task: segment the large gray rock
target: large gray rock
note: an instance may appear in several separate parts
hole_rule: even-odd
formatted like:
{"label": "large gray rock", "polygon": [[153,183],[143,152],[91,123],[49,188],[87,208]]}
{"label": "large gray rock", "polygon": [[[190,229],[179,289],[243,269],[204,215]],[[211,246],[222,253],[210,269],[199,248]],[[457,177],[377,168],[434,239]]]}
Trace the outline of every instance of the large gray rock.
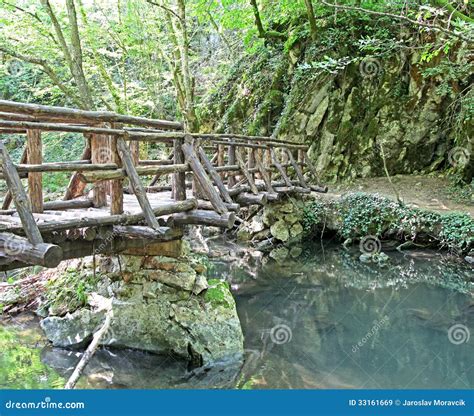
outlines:
{"label": "large gray rock", "polygon": [[[203,275],[197,274],[188,261],[157,256],[140,263],[132,263],[137,270],[129,270],[122,264],[123,269],[130,273],[125,281],[120,273],[104,275],[96,289],[100,295],[114,298],[112,305],[113,317],[110,329],[101,341],[102,345],[124,348],[130,348],[163,354],[174,354],[190,360],[199,365],[231,358],[240,359],[243,353],[243,336],[233,297],[227,284],[218,280],[207,281]],[[98,312],[88,307],[84,307],[63,316],[49,316],[42,320],[41,326],[49,340],[57,347],[80,347],[89,342],[95,332],[103,322],[104,312]],[[123,255],[121,261],[127,265]]]}

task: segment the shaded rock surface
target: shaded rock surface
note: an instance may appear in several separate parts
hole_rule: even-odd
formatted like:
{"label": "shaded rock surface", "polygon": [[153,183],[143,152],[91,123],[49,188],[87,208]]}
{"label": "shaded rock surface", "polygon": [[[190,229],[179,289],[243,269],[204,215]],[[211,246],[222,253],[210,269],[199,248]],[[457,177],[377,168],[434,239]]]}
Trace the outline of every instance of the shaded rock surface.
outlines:
{"label": "shaded rock surface", "polygon": [[[101,273],[97,285],[89,290],[105,297],[113,297],[113,319],[110,329],[100,342],[104,345],[125,348],[130,348],[163,354],[173,354],[189,360],[197,365],[225,359],[242,357],[243,351],[243,337],[233,297],[227,284],[216,279],[208,281],[203,275],[198,274],[189,259],[185,258],[119,256],[119,258],[103,258],[99,261],[97,273]],[[104,312],[97,312],[86,306],[60,316],[51,315],[42,320],[41,326],[55,347],[81,347],[89,342],[93,334],[103,321]],[[79,267],[79,274],[87,275],[92,273],[90,259],[84,259]],[[49,307],[49,311],[54,313],[55,308]]]}

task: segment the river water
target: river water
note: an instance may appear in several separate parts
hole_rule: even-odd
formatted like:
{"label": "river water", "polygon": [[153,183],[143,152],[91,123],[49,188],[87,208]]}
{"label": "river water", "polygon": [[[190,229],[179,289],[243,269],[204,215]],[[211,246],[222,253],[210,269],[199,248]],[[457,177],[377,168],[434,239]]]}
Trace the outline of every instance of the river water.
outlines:
{"label": "river water", "polygon": [[[389,252],[390,262],[386,267],[360,262],[358,251],[345,251],[338,245],[312,243],[305,246],[299,257],[279,263],[255,257],[250,263],[216,260],[210,264],[209,275],[224,278],[232,285],[245,338],[245,363],[221,363],[213,367],[189,370],[187,364],[171,356],[161,356],[128,350],[99,350],[89,365],[78,386],[84,388],[318,388],[443,388],[470,389],[474,387],[474,275],[472,267],[454,258],[432,251]],[[51,348],[43,337],[35,317],[24,315],[0,325],[0,388],[61,388],[79,359],[81,353]]]}

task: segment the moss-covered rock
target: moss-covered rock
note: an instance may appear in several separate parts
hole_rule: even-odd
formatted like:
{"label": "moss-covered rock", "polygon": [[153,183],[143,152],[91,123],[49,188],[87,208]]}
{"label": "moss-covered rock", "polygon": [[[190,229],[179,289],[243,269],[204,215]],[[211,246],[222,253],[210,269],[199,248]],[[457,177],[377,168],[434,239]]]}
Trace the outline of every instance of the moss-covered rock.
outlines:
{"label": "moss-covered rock", "polygon": [[[197,273],[188,258],[177,259],[160,256],[139,259],[120,255],[121,270],[116,269],[115,259],[100,257],[97,283],[85,292],[86,301],[81,304],[77,303],[74,292],[63,293],[59,300],[61,304],[71,301],[75,308],[69,307],[66,311],[52,308],[55,292],[49,292],[46,298],[45,309],[54,313],[42,320],[41,325],[53,345],[61,347],[74,347],[81,346],[88,342],[103,320],[104,313],[95,311],[87,303],[87,296],[91,291],[112,299],[113,320],[110,329],[100,342],[104,345],[122,348],[133,348],[158,353],[174,354],[201,364],[230,358],[241,359],[243,352],[243,337],[233,298],[227,283],[216,280],[209,281],[201,274]],[[88,259],[84,259],[81,267],[75,267],[74,277],[79,279],[88,273]],[[70,272],[65,271],[56,278],[55,284],[59,286],[71,281]]]}

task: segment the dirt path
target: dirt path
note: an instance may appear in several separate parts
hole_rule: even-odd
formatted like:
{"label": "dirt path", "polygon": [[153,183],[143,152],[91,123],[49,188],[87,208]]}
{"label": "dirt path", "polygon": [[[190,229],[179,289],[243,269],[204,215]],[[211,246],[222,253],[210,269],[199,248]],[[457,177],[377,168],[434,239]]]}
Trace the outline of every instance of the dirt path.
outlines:
{"label": "dirt path", "polygon": [[[474,202],[468,202],[465,203],[454,200],[450,190],[450,181],[444,178],[410,175],[397,175],[391,178],[394,185],[399,193],[402,200],[408,205],[440,212],[448,212],[455,211],[466,212],[474,217]],[[329,192],[334,195],[357,191],[372,193],[378,193],[392,199],[396,199],[395,191],[386,177],[377,178],[357,179],[350,183],[329,185]],[[474,201],[473,199],[471,194],[471,201]]]}

